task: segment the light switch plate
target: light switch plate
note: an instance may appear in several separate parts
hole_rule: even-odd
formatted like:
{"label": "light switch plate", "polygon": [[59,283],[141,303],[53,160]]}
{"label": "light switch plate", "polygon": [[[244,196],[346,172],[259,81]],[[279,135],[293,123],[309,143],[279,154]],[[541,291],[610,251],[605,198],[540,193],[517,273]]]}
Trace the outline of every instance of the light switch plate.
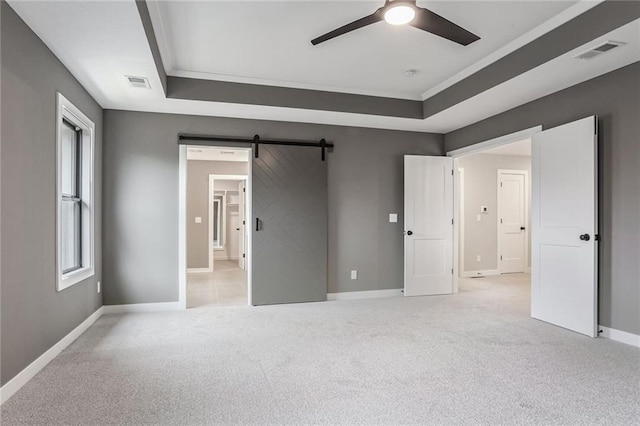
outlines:
{"label": "light switch plate", "polygon": [[352,270],[351,273],[351,278],[352,280],[356,280],[357,278],[357,270]]}
{"label": "light switch plate", "polygon": [[481,222],[482,221],[482,217],[481,214],[478,214],[476,217],[477,222]]}
{"label": "light switch plate", "polygon": [[200,217],[195,217],[195,223],[202,223],[202,218]]}
{"label": "light switch plate", "polygon": [[397,223],[398,221],[398,214],[392,213],[390,214],[389,215],[389,222],[392,223]]}

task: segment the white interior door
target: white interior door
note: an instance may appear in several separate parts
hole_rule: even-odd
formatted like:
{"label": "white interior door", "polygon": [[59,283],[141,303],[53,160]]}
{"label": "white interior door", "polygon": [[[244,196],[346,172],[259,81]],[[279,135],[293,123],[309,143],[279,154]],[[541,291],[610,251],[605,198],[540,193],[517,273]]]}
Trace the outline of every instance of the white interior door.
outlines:
{"label": "white interior door", "polygon": [[512,171],[498,170],[498,225],[499,269],[500,273],[524,273],[526,266],[526,225],[527,221],[526,184],[526,171]]}
{"label": "white interior door", "polygon": [[597,151],[597,120],[594,116],[547,130],[532,137],[532,317],[593,337],[597,335]]}
{"label": "white interior door", "polygon": [[404,156],[404,195],[405,253],[404,296],[412,296],[447,294],[453,293],[453,159],[448,157],[408,156]]}
{"label": "white interior door", "polygon": [[238,265],[241,270],[246,270],[246,249],[247,245],[246,236],[246,181],[240,181],[238,186],[239,190],[239,224],[238,222],[239,231],[238,242],[239,240],[238,259]]}

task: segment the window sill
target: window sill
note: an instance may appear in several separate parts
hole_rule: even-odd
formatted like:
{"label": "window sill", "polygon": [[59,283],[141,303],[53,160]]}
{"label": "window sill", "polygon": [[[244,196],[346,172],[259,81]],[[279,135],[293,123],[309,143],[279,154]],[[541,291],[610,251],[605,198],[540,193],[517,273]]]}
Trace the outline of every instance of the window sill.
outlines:
{"label": "window sill", "polygon": [[94,267],[87,267],[70,272],[64,275],[58,279],[57,286],[57,291],[59,292],[74,285],[83,281],[95,275]]}

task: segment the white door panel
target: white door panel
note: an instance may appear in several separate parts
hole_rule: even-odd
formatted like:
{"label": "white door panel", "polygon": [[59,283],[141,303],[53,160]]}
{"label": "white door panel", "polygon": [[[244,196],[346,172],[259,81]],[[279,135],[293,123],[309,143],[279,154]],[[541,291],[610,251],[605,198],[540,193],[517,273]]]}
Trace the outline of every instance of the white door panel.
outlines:
{"label": "white door panel", "polygon": [[526,172],[522,171],[499,171],[498,175],[499,183],[498,189],[499,245],[499,267],[500,273],[511,273],[524,272],[526,267],[526,240],[525,225],[527,221],[526,204]]}
{"label": "white door panel", "polygon": [[597,180],[596,117],[590,117],[542,132],[533,136],[532,165],[533,172],[532,189],[532,317],[594,337],[597,335],[597,215]]}
{"label": "white door panel", "polygon": [[453,159],[445,157],[405,156],[405,219],[405,296],[448,294],[453,293],[453,227],[452,223],[453,213]]}

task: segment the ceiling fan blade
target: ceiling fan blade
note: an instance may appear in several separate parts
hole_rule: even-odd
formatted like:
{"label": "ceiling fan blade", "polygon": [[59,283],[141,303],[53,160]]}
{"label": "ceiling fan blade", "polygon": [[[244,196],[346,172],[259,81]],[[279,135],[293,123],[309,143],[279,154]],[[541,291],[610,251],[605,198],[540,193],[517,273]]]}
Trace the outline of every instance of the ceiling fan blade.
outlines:
{"label": "ceiling fan blade", "polygon": [[341,27],[316,38],[311,41],[312,44],[315,45],[363,27],[382,21],[384,19],[380,8],[377,11],[372,14],[352,22]]}
{"label": "ceiling fan blade", "polygon": [[409,25],[434,34],[465,46],[481,38],[454,23],[427,9],[416,7],[416,15],[414,19]]}

